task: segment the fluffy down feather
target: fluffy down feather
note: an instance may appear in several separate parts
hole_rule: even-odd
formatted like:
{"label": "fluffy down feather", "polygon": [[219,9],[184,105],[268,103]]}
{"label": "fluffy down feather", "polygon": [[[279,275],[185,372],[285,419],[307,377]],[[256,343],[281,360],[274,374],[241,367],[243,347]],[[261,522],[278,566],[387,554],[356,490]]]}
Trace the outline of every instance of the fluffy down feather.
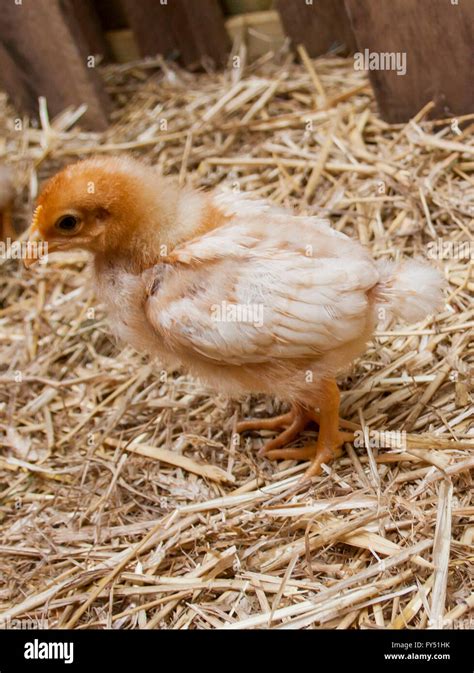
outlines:
{"label": "fluffy down feather", "polygon": [[386,305],[391,313],[403,321],[411,323],[419,321],[442,306],[443,302],[443,282],[439,272],[428,264],[415,260],[405,260],[401,262],[385,262],[377,265],[380,277],[376,290],[377,299],[380,305]]}

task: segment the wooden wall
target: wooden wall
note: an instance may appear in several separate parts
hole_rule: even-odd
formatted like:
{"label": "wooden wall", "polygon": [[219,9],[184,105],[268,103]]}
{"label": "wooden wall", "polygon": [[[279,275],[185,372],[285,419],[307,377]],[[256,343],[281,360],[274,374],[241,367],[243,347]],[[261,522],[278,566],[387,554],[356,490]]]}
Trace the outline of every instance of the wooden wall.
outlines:
{"label": "wooden wall", "polygon": [[218,0],[169,0],[165,5],[159,0],[22,0],[20,5],[11,0],[1,0],[0,23],[0,86],[6,90],[19,110],[37,117],[39,96],[46,96],[51,117],[57,114],[69,105],[87,104],[88,109],[82,120],[87,127],[99,130],[106,127],[109,102],[96,67],[98,61],[92,57],[97,56],[103,61],[110,60],[111,54],[105,34],[104,20],[111,18],[114,27],[129,26],[134,33],[135,41],[142,56],[161,54],[178,59],[185,66],[194,66],[206,58],[221,66],[225,63],[230,47],[223,16]]}
{"label": "wooden wall", "polygon": [[[52,117],[68,106],[86,103],[89,108],[83,120],[89,128],[102,129],[107,125],[109,102],[92,56],[97,54],[103,62],[114,58],[105,32],[125,28],[137,49],[130,51],[138,56],[153,56],[159,53],[192,68],[206,60],[219,67],[226,63],[230,46],[220,0],[23,0],[18,4],[13,0],[0,0],[0,86],[8,92],[18,109],[33,116],[38,112],[38,96],[45,95]],[[325,53],[350,54],[357,52],[402,54],[406,59],[406,73],[398,74],[396,70],[369,70],[382,118],[390,122],[404,122],[416,114],[431,99],[436,105],[431,115],[444,117],[472,112],[474,108],[474,88],[472,84],[472,59],[474,15],[474,0],[334,0],[275,0],[284,28],[294,47],[303,44],[310,56],[315,57]]]}
{"label": "wooden wall", "polygon": [[155,0],[121,0],[134,33],[141,56],[155,55],[160,52],[166,56],[174,52],[179,54],[184,64],[189,66],[199,61],[203,56],[210,58],[218,65],[223,65],[226,61],[230,45],[226,31],[222,12],[218,3],[214,0],[201,0],[197,1],[183,0],[173,0],[163,5]]}
{"label": "wooden wall", "polygon": [[350,21],[345,9],[344,0],[316,0],[310,5],[303,1],[276,0],[276,6],[280,14],[286,33],[295,45],[303,44],[311,57],[316,57],[336,49],[339,54],[350,54],[355,50],[356,46],[355,38]]}
{"label": "wooden wall", "polygon": [[406,59],[406,73],[402,68],[389,70],[375,69],[368,72],[383,119],[390,122],[405,122],[419,112],[431,99],[436,103],[429,116],[446,117],[474,112],[473,58],[474,50],[474,0],[315,0],[304,1],[276,0],[285,29],[294,45],[303,44],[310,56],[314,57],[336,48],[341,53],[359,53],[394,54],[393,58]]}

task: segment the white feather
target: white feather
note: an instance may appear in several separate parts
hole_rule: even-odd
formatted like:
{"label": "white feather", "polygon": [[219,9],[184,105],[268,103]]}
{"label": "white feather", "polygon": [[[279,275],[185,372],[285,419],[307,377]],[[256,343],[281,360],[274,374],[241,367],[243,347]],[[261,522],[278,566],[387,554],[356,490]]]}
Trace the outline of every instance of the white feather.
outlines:
{"label": "white feather", "polygon": [[376,288],[377,301],[379,305],[387,305],[391,313],[406,322],[411,323],[419,321],[443,306],[443,293],[444,279],[438,270],[426,263],[416,260],[405,260],[401,262],[385,262],[377,264],[380,275],[380,281]]}

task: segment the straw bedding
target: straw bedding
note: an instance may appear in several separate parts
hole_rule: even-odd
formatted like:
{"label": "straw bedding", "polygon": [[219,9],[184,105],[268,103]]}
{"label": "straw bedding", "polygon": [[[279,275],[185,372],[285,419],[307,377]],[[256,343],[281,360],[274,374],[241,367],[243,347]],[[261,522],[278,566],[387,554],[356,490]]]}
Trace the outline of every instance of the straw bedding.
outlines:
{"label": "straw bedding", "polygon": [[[336,228],[360,239],[376,257],[431,256],[448,279],[444,311],[412,327],[382,324],[376,338],[342,383],[342,416],[360,428],[354,445],[309,486],[299,483],[306,464],[267,461],[255,455],[268,431],[238,437],[232,432],[238,419],[284,411],[279,401],[258,397],[229,401],[181,373],[169,371],[112,341],[102,309],[88,287],[84,256],[56,257],[26,273],[15,260],[1,261],[0,348],[0,437],[3,445],[0,461],[0,623],[27,619],[52,628],[232,629],[237,628],[422,628],[465,625],[474,611],[474,507],[472,499],[474,458],[472,265],[474,172],[473,114],[452,123],[426,121],[430,105],[405,126],[381,122],[365,74],[354,70],[352,59],[322,58],[312,62],[301,49],[299,63],[284,50],[246,66],[243,47],[225,72],[189,73],[159,59],[101,68],[113,103],[112,126],[98,135],[80,130],[81,110],[69,110],[50,122],[45,101],[40,101],[41,125],[15,124],[16,114],[2,97],[0,105],[1,152],[13,166],[19,194],[16,217],[19,229],[27,223],[39,183],[67,163],[91,154],[129,152],[198,187],[227,185],[309,213],[327,216]],[[315,436],[316,428],[305,433],[301,442]]]}

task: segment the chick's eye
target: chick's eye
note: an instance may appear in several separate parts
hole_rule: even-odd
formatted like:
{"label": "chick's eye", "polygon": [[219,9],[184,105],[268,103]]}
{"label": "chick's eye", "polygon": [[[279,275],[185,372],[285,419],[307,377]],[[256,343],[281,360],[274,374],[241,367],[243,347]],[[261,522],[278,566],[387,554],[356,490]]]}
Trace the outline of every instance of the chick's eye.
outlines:
{"label": "chick's eye", "polygon": [[56,228],[57,228],[63,231],[70,232],[74,231],[77,228],[79,221],[77,217],[73,215],[65,215],[60,218],[56,223]]}

